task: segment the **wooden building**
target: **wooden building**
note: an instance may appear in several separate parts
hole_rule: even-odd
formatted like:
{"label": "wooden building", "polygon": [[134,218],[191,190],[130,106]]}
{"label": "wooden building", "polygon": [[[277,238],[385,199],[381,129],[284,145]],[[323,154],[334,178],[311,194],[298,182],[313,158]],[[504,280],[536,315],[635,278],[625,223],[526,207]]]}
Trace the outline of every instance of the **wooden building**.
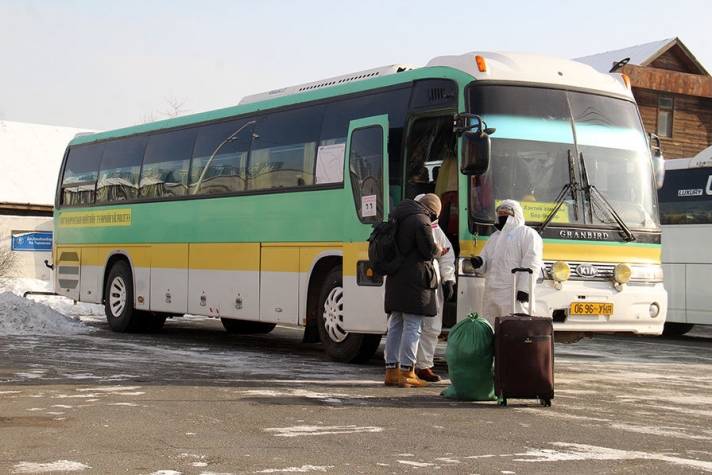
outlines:
{"label": "wooden building", "polygon": [[692,157],[712,144],[712,78],[678,37],[576,59],[602,72],[615,71],[626,75],[631,79],[632,90],[639,107],[646,131],[660,136],[664,158],[668,159]]}

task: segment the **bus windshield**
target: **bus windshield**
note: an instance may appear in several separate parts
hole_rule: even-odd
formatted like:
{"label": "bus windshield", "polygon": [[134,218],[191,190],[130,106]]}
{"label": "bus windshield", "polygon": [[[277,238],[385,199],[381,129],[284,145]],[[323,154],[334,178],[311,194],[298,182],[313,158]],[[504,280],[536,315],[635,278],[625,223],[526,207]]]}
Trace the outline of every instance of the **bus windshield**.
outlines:
{"label": "bus windshield", "polygon": [[490,168],[486,174],[472,178],[471,217],[478,221],[491,221],[494,216],[494,205],[505,198],[515,199],[521,202],[528,223],[543,223],[555,207],[558,197],[562,204],[551,224],[586,225],[654,229],[658,227],[654,180],[646,138],[635,104],[625,100],[572,91],[518,86],[478,85],[470,88],[469,112],[480,115],[488,126],[497,129],[492,136],[492,156]]}

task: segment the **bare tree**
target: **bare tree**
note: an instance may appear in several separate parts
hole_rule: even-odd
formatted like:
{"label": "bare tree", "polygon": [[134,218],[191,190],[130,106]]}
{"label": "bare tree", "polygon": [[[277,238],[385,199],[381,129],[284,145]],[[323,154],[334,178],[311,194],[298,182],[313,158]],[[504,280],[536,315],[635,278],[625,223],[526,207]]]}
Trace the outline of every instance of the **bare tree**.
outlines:
{"label": "bare tree", "polygon": [[191,112],[183,109],[186,99],[179,100],[171,94],[169,98],[164,97],[164,100],[167,102],[168,106],[164,111],[149,111],[145,113],[139,124],[144,124],[153,122],[167,118],[173,118],[178,117],[186,113]]}
{"label": "bare tree", "polygon": [[0,280],[11,277],[13,272],[15,269],[17,262],[16,258],[17,254],[12,251],[10,247],[0,247]]}

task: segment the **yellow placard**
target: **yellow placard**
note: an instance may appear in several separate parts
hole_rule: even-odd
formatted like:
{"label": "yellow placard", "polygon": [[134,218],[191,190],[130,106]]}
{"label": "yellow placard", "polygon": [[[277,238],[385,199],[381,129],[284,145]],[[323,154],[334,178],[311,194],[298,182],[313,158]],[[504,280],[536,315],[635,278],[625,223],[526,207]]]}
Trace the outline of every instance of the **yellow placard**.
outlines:
{"label": "yellow placard", "polygon": [[[525,220],[528,222],[542,222],[546,220],[550,213],[555,207],[555,203],[523,201],[519,204],[521,204]],[[563,203],[552,220],[551,222],[558,223],[569,223],[569,215],[568,204]]]}
{"label": "yellow placard", "polygon": [[123,209],[117,209],[94,211],[70,212],[61,212],[59,215],[59,228],[103,227],[104,226],[131,226],[132,209],[128,208]]}

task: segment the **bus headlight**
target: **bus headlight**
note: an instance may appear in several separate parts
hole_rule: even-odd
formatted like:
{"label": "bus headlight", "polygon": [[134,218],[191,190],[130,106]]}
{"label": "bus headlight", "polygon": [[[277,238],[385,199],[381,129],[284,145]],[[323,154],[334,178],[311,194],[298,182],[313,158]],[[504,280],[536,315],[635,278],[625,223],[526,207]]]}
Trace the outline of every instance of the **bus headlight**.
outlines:
{"label": "bus headlight", "polygon": [[631,267],[627,264],[618,264],[614,270],[614,277],[615,281],[619,284],[626,284],[631,280],[631,276],[632,272]]}
{"label": "bus headlight", "polygon": [[630,264],[631,273],[630,280],[632,282],[648,282],[650,283],[663,281],[663,271],[661,265],[642,265]]}
{"label": "bus headlight", "polygon": [[570,276],[570,268],[568,264],[562,261],[557,261],[552,264],[550,273],[554,281],[561,282],[568,280]]}

